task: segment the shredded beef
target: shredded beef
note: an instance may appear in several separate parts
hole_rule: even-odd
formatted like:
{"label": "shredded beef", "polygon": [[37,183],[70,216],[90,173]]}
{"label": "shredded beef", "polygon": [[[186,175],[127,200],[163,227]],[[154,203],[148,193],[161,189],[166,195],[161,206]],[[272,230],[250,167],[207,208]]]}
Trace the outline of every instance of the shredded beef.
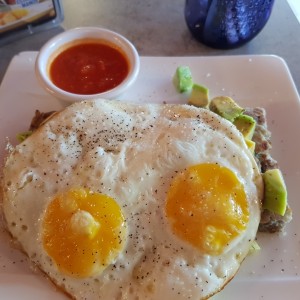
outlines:
{"label": "shredded beef", "polygon": [[44,113],[39,111],[40,110],[36,110],[35,113],[35,114],[31,122],[29,129],[31,131],[35,131],[37,129],[45,122],[55,114],[56,114],[56,111],[52,111]]}

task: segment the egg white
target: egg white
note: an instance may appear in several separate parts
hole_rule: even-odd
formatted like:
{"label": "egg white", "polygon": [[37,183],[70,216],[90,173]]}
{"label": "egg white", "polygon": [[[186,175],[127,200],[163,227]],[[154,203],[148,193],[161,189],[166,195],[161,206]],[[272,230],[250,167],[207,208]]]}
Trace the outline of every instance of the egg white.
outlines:
{"label": "egg white", "polygon": [[[231,123],[206,110],[184,105],[128,104],[114,101],[99,100],[73,104],[55,116],[11,152],[7,159],[4,169],[4,194],[3,209],[8,229],[19,242],[33,263],[37,264],[52,280],[75,299],[204,299],[219,291],[234,275],[247,254],[256,234],[260,216],[260,202],[262,191],[262,180],[257,166],[240,133]],[[54,262],[47,254],[42,243],[42,222],[47,206],[56,194],[74,187],[83,187],[109,195],[118,202],[125,216],[128,230],[128,238],[124,249],[117,259],[100,274],[87,278],[74,278],[61,273]],[[177,172],[193,165],[207,162],[217,163],[228,168],[234,172],[244,186],[249,203],[250,220],[246,230],[228,246],[222,255],[212,256],[202,253],[175,235],[172,231],[164,212],[165,199],[171,183]]]}

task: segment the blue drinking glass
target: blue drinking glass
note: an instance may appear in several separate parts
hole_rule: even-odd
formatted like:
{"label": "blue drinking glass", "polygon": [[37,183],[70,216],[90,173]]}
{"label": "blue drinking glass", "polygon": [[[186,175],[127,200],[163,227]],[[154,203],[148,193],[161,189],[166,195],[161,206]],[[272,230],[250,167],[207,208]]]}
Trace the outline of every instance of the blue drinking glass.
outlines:
{"label": "blue drinking glass", "polygon": [[194,37],[202,43],[208,46],[220,49],[227,49],[239,47],[251,40],[261,31],[267,22],[270,16],[274,2],[274,0],[186,0],[185,5],[185,19],[188,27]]}

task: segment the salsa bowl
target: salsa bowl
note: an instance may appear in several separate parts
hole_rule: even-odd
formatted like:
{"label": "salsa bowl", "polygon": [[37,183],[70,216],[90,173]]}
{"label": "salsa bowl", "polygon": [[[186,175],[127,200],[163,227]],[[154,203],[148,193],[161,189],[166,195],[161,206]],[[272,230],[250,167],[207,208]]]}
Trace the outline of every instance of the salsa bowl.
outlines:
{"label": "salsa bowl", "polygon": [[45,90],[56,98],[70,102],[101,98],[112,99],[123,93],[136,79],[138,75],[140,66],[140,62],[138,53],[133,44],[123,36],[115,32],[105,29],[97,27],[80,27],[74,29],[68,30],[50,39],[40,50],[35,63],[35,72],[39,82]]}

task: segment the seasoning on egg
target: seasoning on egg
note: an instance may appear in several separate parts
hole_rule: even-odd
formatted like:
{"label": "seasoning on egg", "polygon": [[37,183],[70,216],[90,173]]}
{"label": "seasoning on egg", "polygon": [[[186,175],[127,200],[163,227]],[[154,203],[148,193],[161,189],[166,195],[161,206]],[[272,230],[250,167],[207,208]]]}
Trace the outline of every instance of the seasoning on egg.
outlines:
{"label": "seasoning on egg", "polygon": [[119,85],[125,79],[129,72],[129,62],[125,56],[116,46],[96,40],[81,40],[62,51],[54,58],[49,67],[50,78],[56,86],[68,92],[84,95],[96,94],[110,90]]}

